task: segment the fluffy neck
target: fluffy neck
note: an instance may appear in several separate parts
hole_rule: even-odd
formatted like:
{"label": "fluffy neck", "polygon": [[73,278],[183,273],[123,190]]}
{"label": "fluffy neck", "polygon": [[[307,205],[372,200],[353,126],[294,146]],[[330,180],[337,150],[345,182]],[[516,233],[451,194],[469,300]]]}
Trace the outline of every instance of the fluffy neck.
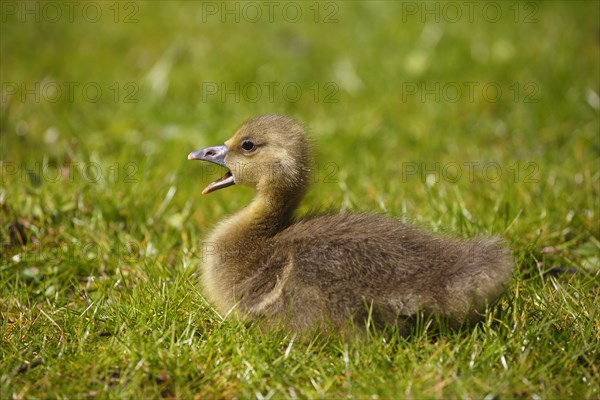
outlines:
{"label": "fluffy neck", "polygon": [[259,192],[258,191],[251,203],[226,220],[223,224],[225,229],[222,238],[230,244],[234,246],[246,243],[255,243],[260,240],[269,238],[284,229],[292,223],[294,212],[303,197],[304,191],[299,191],[295,193],[287,190],[268,194]]}
{"label": "fluffy neck", "polygon": [[301,191],[296,193],[282,193],[266,195],[259,192],[248,206],[239,211],[219,224],[205,242],[205,252],[203,256],[205,261],[204,278],[205,287],[210,298],[221,312],[225,313],[233,307],[239,299],[238,286],[254,274],[259,266],[257,262],[265,252],[269,252],[269,238],[286,228],[292,223],[293,213],[305,192]]}

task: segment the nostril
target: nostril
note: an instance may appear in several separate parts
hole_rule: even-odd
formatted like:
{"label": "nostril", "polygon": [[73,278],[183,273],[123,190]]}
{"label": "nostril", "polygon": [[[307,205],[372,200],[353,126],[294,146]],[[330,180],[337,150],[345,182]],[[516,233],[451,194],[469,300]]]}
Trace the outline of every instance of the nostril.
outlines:
{"label": "nostril", "polygon": [[206,156],[213,156],[215,155],[214,151],[210,150],[206,152],[205,155]]}

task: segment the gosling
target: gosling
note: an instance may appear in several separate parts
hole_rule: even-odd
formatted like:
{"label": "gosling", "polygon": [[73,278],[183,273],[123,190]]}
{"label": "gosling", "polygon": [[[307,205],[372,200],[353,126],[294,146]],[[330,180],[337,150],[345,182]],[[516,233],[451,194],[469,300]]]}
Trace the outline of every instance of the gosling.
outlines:
{"label": "gosling", "polygon": [[207,297],[222,315],[232,313],[247,321],[260,321],[259,325],[268,328],[279,326],[296,333],[308,333],[313,331],[346,333],[371,326],[383,328],[396,326],[403,335],[408,333],[415,316],[421,313],[440,317],[454,326],[478,319],[489,305],[503,292],[511,278],[514,265],[508,247],[499,237],[478,237],[467,240],[449,239],[379,215],[349,214],[313,216],[295,219],[293,214],[307,190],[310,174],[310,147],[303,126],[292,118],[281,115],[262,115],[247,121],[222,145],[200,149],[189,154],[188,159],[208,161],[227,168],[227,174],[206,187],[202,193],[206,194],[237,184],[255,188],[256,195],[248,206],[220,222],[204,242],[202,279]]}

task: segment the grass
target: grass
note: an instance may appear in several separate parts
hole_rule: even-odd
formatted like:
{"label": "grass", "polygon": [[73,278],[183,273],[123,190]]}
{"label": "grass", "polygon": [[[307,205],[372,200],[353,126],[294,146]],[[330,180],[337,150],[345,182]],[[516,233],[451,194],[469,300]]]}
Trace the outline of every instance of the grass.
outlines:
{"label": "grass", "polygon": [[[477,3],[472,20],[464,7],[460,18],[444,3],[428,3],[435,14],[423,14],[425,3],[375,2],[289,3],[303,11],[299,22],[284,3],[277,3],[272,19],[264,7],[257,23],[246,3],[231,3],[234,14],[222,14],[224,3],[104,2],[75,6],[72,20],[63,4],[3,2],[1,33],[1,157],[0,372],[1,398],[168,397],[195,398],[458,398],[599,398],[600,323],[599,127],[599,6],[597,2]],[[379,332],[362,344],[319,338],[300,344],[280,332],[261,333],[234,320],[218,316],[204,298],[198,281],[203,239],[216,221],[246,204],[253,194],[247,188],[233,187],[205,197],[199,191],[220,172],[185,159],[190,150],[223,142],[246,117],[269,112],[289,113],[308,123],[316,148],[315,182],[299,212],[327,208],[379,212],[464,238],[479,233],[501,234],[510,241],[517,267],[513,284],[481,324],[467,330],[434,332],[425,320],[409,339]],[[481,13],[487,3],[501,8],[497,23]]]}

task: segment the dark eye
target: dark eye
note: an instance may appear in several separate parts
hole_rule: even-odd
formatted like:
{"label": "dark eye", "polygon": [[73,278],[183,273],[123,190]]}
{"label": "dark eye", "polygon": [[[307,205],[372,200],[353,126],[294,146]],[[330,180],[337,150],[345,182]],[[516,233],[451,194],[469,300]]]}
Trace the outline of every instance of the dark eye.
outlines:
{"label": "dark eye", "polygon": [[252,141],[248,140],[244,140],[246,141],[243,141],[241,146],[243,150],[247,151],[251,151],[255,149],[255,145]]}

